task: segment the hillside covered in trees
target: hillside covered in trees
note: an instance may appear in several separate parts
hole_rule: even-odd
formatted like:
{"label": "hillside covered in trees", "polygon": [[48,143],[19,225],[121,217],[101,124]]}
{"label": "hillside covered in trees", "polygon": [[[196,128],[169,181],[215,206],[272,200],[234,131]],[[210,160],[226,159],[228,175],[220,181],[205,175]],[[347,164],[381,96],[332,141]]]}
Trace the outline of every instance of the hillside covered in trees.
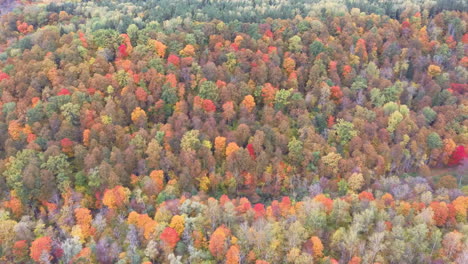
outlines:
{"label": "hillside covered in trees", "polygon": [[252,264],[325,264],[468,263],[468,2],[461,0],[332,0],[278,0],[22,1],[0,0],[0,193],[0,263],[86,263],[153,264],[157,263]]}

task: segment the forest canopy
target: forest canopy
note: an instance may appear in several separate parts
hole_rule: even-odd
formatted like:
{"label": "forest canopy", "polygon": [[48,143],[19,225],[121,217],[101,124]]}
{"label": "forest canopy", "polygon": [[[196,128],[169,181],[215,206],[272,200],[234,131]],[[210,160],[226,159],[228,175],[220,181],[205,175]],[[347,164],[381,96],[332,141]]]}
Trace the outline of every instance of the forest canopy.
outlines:
{"label": "forest canopy", "polygon": [[296,264],[319,263],[468,263],[468,3],[461,0],[408,0],[388,1],[366,0],[256,0],[46,1],[0,1],[0,155],[0,263],[161,263]]}

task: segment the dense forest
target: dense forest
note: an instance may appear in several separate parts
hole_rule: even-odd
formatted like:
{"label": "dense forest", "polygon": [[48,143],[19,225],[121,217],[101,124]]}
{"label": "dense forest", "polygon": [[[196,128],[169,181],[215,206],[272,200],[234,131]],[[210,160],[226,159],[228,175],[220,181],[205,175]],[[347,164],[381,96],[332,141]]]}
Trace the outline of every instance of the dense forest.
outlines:
{"label": "dense forest", "polygon": [[321,264],[468,263],[468,2],[461,0],[405,0],[389,1],[367,0],[280,0],[20,1],[0,0],[0,189],[0,263],[85,263],[152,264],[159,263]]}

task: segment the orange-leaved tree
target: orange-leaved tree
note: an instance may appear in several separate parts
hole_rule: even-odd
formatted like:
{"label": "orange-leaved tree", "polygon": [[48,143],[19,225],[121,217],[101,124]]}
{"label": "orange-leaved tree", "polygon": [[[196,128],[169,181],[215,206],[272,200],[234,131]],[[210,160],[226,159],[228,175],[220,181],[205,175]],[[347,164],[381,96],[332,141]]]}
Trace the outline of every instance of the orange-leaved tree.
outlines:
{"label": "orange-leaved tree", "polygon": [[146,240],[150,238],[152,233],[154,232],[157,225],[156,221],[154,220],[146,214],[138,214],[137,212],[133,211],[129,214],[129,215],[127,220],[129,224],[132,224],[143,230],[143,234]]}
{"label": "orange-leaved tree", "polygon": [[91,212],[89,209],[85,208],[78,208],[74,211],[77,224],[80,226],[81,230],[81,234],[83,235],[83,239],[88,237],[94,233],[94,229],[91,225],[92,217]]}
{"label": "orange-leaved tree", "polygon": [[230,230],[223,225],[223,226],[218,227],[213,233],[210,238],[209,245],[209,250],[212,255],[217,259],[219,260],[225,256],[227,244],[227,239],[230,234]]}
{"label": "orange-leaved tree", "polygon": [[314,258],[319,258],[323,257],[323,251],[324,247],[319,237],[315,236],[312,236],[310,240],[311,240],[312,244],[312,249]]}
{"label": "orange-leaved tree", "polygon": [[240,263],[240,254],[239,247],[236,245],[232,245],[229,249],[226,254],[226,264],[236,264]]}
{"label": "orange-leaved tree", "polygon": [[50,254],[50,252],[52,248],[52,240],[49,236],[45,236],[43,237],[37,238],[36,240],[32,242],[30,250],[30,256],[34,261],[39,262],[42,254]]}
{"label": "orange-leaved tree", "polygon": [[172,250],[176,245],[180,239],[178,234],[176,230],[170,227],[166,227],[161,234],[160,237],[161,240],[168,249]]}
{"label": "orange-leaved tree", "polygon": [[254,97],[252,95],[248,95],[244,97],[244,99],[241,104],[250,112],[254,109],[256,104],[255,103]]}
{"label": "orange-leaved tree", "polygon": [[112,189],[106,189],[103,196],[102,201],[104,205],[112,209],[116,209],[120,208],[126,204],[128,203],[129,195],[130,191],[126,188],[119,185],[120,186],[117,186]]}

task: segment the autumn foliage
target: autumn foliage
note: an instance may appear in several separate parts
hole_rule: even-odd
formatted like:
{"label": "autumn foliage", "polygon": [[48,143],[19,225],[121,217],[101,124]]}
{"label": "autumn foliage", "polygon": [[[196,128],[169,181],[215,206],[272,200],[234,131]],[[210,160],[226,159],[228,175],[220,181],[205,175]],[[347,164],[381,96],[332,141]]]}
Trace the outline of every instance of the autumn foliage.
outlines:
{"label": "autumn foliage", "polygon": [[457,165],[461,163],[464,159],[468,159],[468,151],[466,151],[464,146],[462,145],[460,145],[454,150],[450,156],[448,165]]}
{"label": "autumn foliage", "polygon": [[220,259],[224,257],[227,249],[226,247],[227,239],[230,234],[230,231],[225,226],[221,226],[216,229],[211,236],[208,247],[210,252],[215,258]]}
{"label": "autumn foliage", "polygon": [[106,206],[112,209],[117,209],[121,207],[127,203],[128,201],[128,189],[122,186],[117,186],[112,189],[106,189],[104,192],[103,198],[102,199],[102,203]]}
{"label": "autumn foliage", "polygon": [[240,263],[240,252],[238,246],[234,245],[232,245],[229,249],[226,254],[226,264],[236,264]]}
{"label": "autumn foliage", "polygon": [[345,1],[341,0],[251,1],[192,1],[170,0],[148,1],[3,1],[0,7],[0,263],[240,263],[251,264],[282,263],[467,263],[468,190],[467,87],[468,45],[466,1]]}
{"label": "autumn foliage", "polygon": [[13,246],[13,253],[17,258],[18,259],[23,259],[27,257],[29,249],[28,244],[26,240],[19,240],[21,241],[16,241]]}
{"label": "autumn foliage", "polygon": [[33,260],[37,262],[39,262],[43,254],[47,255],[50,254],[52,247],[52,240],[49,236],[46,236],[38,238],[32,242],[30,249],[30,255]]}
{"label": "autumn foliage", "polygon": [[180,239],[178,234],[176,230],[170,227],[166,227],[160,236],[161,241],[164,242],[165,245],[171,249],[173,249],[176,245],[177,243]]}

